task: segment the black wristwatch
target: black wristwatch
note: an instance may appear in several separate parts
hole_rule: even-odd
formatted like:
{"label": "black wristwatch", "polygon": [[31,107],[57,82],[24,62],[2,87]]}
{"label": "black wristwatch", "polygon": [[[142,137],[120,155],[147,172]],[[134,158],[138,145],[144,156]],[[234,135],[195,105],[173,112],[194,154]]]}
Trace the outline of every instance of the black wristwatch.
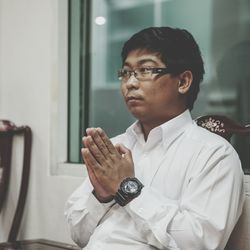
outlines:
{"label": "black wristwatch", "polygon": [[125,206],[127,204],[132,200],[138,196],[140,195],[141,191],[144,186],[143,185],[137,178],[133,177],[128,177],[121,182],[120,187],[114,197],[115,201],[121,206]]}

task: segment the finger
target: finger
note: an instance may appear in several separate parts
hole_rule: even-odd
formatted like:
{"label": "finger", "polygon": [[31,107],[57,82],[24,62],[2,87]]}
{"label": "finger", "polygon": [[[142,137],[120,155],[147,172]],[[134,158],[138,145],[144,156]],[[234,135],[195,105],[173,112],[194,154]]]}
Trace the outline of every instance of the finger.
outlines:
{"label": "finger", "polygon": [[[99,171],[103,168],[100,165],[92,155],[88,148],[82,148],[82,151],[81,149],[82,156],[87,167],[88,172],[91,171],[89,172],[95,171],[93,172],[98,171]],[[89,170],[91,169],[92,171]]]}
{"label": "finger", "polygon": [[130,150],[122,144],[116,144],[115,146],[120,154],[121,154],[123,158],[127,159],[128,161],[133,162],[132,154],[131,150]]}
{"label": "finger", "polygon": [[112,143],[109,138],[106,134],[103,129],[99,128],[95,129],[97,130],[101,138],[105,144],[108,150],[111,154],[118,154],[118,152]]}
{"label": "finger", "polygon": [[124,149],[123,151],[120,145],[121,144],[116,144],[115,147],[119,154],[123,157],[124,157],[124,152],[125,154]]}
{"label": "finger", "polygon": [[97,160],[99,164],[104,165],[105,163],[106,158],[104,156],[96,144],[91,136],[87,136],[84,140],[84,142],[85,146],[89,149],[93,157]]}
{"label": "finger", "polygon": [[82,142],[84,147],[88,147],[86,145],[87,141],[86,143],[87,137],[85,136],[82,137]]}
{"label": "finger", "polygon": [[125,154],[130,152],[130,151],[127,147],[122,144],[118,143],[120,144],[116,144],[115,146],[121,154]]}
{"label": "finger", "polygon": [[[92,184],[93,188],[97,187],[96,186],[96,185],[100,185],[93,169],[90,167],[88,162],[87,159],[86,160],[84,155],[85,163],[85,165],[87,169],[88,174],[90,181]],[[87,152],[83,152],[87,149],[82,148],[81,153],[85,155]]]}
{"label": "finger", "polygon": [[88,175],[91,182],[92,184],[93,179],[96,178],[93,170],[89,165],[87,162],[88,161],[85,161],[85,165],[87,169]]}
{"label": "finger", "polygon": [[101,151],[105,158],[108,158],[109,154],[109,151],[106,145],[99,134],[97,130],[98,129],[87,129],[86,131],[88,135],[90,135],[99,149]]}
{"label": "finger", "polygon": [[120,149],[120,145],[119,144],[115,144],[117,145],[114,145],[117,151],[118,151],[120,155],[123,155],[123,153]]}

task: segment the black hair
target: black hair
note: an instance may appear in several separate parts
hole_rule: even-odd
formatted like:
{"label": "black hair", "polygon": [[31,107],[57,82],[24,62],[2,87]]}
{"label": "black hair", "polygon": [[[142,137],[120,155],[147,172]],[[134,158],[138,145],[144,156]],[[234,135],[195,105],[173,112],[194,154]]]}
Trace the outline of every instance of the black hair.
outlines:
{"label": "black hair", "polygon": [[125,42],[121,54],[123,63],[124,63],[129,53],[134,50],[139,49],[145,49],[151,52],[159,53],[161,59],[164,64],[171,69],[171,74],[176,75],[181,73],[186,70],[190,70],[193,75],[193,81],[190,88],[188,92],[187,101],[187,106],[191,111],[200,89],[200,84],[203,79],[204,71],[204,65],[199,47],[192,35],[186,30],[182,29],[167,27],[151,27],[142,30],[132,36],[129,40]]}

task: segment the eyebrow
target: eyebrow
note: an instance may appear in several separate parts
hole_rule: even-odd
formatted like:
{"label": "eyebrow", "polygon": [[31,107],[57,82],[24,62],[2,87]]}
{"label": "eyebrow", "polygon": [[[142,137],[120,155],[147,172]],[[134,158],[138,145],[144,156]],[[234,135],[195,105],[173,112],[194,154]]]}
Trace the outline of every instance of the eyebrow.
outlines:
{"label": "eyebrow", "polygon": [[[155,64],[157,64],[157,62],[155,60],[149,58],[143,59],[142,59],[135,63],[140,66],[141,65],[145,63],[151,62]],[[125,66],[131,66],[131,64],[127,62],[126,62],[122,65]]]}

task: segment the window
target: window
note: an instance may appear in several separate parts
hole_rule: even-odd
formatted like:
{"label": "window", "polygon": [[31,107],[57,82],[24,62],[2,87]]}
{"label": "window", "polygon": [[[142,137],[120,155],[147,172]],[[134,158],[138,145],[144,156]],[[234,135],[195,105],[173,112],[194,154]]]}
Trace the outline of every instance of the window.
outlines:
{"label": "window", "polygon": [[[205,63],[206,76],[201,86],[199,97],[192,112],[193,117],[208,114],[222,114],[230,117],[244,124],[250,122],[250,100],[247,95],[250,91],[250,75],[249,71],[250,61],[250,34],[248,30],[248,24],[250,20],[250,6],[246,0],[238,0],[216,1],[208,0],[201,1],[191,0],[102,0],[75,0],[69,2],[69,45],[70,56],[69,65],[69,140],[68,161],[73,162],[80,162],[80,156],[81,138],[87,126],[98,126],[103,127],[110,137],[123,132],[135,119],[127,112],[120,95],[119,82],[115,74],[121,65],[120,53],[124,42],[134,33],[146,27],[153,26],[168,26],[186,28],[192,33],[200,46]],[[250,174],[250,156],[245,149],[250,149],[250,139],[234,138],[233,142],[242,159],[244,171]]]}

